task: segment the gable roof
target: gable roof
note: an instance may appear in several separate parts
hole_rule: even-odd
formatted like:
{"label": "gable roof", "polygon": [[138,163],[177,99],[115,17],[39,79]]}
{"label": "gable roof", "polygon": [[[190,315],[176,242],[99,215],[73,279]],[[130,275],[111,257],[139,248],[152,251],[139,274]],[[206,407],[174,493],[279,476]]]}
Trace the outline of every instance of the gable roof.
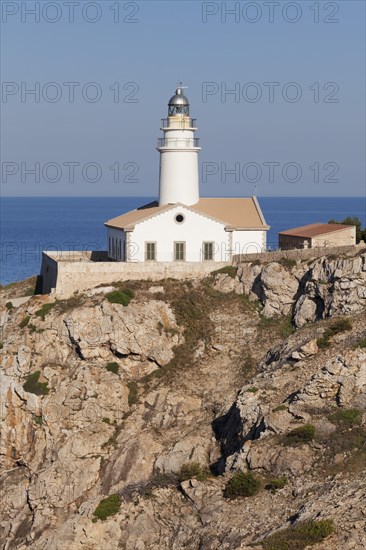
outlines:
{"label": "gable roof", "polygon": [[154,216],[179,206],[197,213],[221,223],[228,229],[268,230],[269,226],[266,223],[256,198],[253,197],[249,198],[201,198],[196,204],[189,206],[180,203],[168,204],[159,206],[157,201],[152,202],[119,216],[105,222],[105,226],[120,229],[129,230],[133,230],[136,224],[146,220]]}
{"label": "gable roof", "polygon": [[324,234],[331,233],[342,230],[347,229],[354,226],[345,225],[341,224],[333,224],[315,223],[283,231],[278,234],[283,235],[287,235],[291,236],[309,238]]}

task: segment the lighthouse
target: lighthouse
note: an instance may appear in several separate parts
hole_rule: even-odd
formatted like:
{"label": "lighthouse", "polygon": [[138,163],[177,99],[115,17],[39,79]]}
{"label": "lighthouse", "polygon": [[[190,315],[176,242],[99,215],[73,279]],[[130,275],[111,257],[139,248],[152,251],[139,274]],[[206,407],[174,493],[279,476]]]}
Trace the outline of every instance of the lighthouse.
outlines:
{"label": "lighthouse", "polygon": [[199,202],[199,170],[198,165],[199,139],[195,137],[195,119],[190,118],[190,106],[181,83],[176,90],[175,94],[168,102],[168,117],[162,120],[161,129],[165,136],[158,139],[157,149],[160,154],[159,187],[159,205],[174,204],[180,203],[189,206]]}
{"label": "lighthouse", "polygon": [[158,139],[157,149],[160,155],[159,172],[159,195],[156,200],[109,220],[105,224],[108,230],[108,257],[110,261],[145,264],[149,263],[149,273],[154,274],[154,265],[160,262],[167,265],[177,262],[186,262],[186,273],[196,272],[196,263],[209,262],[230,262],[235,254],[242,254],[262,251],[266,245],[266,233],[269,227],[266,223],[256,198],[199,197],[199,173],[198,156],[200,151],[199,140],[194,136],[197,129],[195,122],[190,116],[190,104],[184,93],[184,88],[181,83],[168,104],[168,115],[161,123],[162,137]]}

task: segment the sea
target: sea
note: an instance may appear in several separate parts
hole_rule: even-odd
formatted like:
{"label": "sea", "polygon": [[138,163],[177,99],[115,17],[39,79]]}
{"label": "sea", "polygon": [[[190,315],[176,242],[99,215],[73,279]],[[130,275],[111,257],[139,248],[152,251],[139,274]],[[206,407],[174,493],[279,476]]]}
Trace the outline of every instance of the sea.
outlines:
{"label": "sea", "polygon": [[[1,247],[0,284],[5,285],[39,274],[41,264],[42,250],[105,250],[107,245],[105,221],[154,200],[154,197],[3,197],[1,201]],[[262,209],[267,222],[271,226],[266,243],[273,249],[277,248],[279,231],[315,222],[327,222],[331,219],[342,220],[350,215],[360,218],[364,228],[366,224],[366,197],[258,197]]]}

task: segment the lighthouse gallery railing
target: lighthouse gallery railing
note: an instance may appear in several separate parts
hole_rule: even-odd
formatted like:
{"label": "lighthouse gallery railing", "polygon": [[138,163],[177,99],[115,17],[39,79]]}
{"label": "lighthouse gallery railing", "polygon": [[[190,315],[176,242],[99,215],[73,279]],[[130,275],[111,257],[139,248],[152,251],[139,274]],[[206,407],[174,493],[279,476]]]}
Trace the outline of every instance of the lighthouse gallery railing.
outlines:
{"label": "lighthouse gallery railing", "polygon": [[195,128],[197,119],[192,118],[185,116],[184,117],[180,117],[174,116],[175,117],[162,118],[161,121],[161,126],[164,128],[175,128],[184,129]]}
{"label": "lighthouse gallery railing", "polygon": [[157,147],[185,148],[199,147],[199,138],[158,138]]}

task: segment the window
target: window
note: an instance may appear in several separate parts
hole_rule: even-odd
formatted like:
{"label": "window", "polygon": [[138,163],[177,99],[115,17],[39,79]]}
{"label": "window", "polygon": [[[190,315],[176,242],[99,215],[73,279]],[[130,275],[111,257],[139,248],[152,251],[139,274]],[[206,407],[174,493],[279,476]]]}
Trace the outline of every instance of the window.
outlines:
{"label": "window", "polygon": [[109,237],[109,241],[108,245],[109,243],[108,249],[109,253],[109,257],[111,257],[112,252],[111,241],[111,237]]}
{"label": "window", "polygon": [[174,245],[174,260],[177,261],[185,261],[185,242],[175,242]]}
{"label": "window", "polygon": [[146,261],[152,261],[156,260],[156,243],[154,242],[146,242],[145,257]]}
{"label": "window", "polygon": [[205,261],[209,261],[214,259],[214,243],[212,242],[204,242],[203,245],[203,260]]}

